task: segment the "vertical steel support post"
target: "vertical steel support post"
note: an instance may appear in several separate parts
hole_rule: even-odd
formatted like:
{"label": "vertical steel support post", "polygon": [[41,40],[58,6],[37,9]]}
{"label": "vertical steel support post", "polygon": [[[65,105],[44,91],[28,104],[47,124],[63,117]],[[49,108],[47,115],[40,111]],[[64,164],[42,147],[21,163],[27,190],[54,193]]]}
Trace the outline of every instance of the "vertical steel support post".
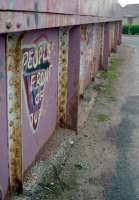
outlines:
{"label": "vertical steel support post", "polygon": [[21,40],[23,36],[24,35],[12,34],[8,34],[7,39],[7,88],[8,116],[8,132],[9,138],[8,136],[9,150],[9,163],[10,183],[10,192],[17,191],[19,192],[22,191],[22,146],[21,125]]}
{"label": "vertical steel support post", "polygon": [[104,62],[104,24],[103,22],[100,26],[100,61],[99,66],[100,70],[103,70],[104,68],[103,64],[104,66],[103,60]]}
{"label": "vertical steel support post", "polygon": [[122,21],[119,21],[119,38],[118,36],[119,40],[118,38],[118,44],[121,45],[122,41]]}
{"label": "vertical steel support post", "polygon": [[68,61],[69,43],[69,28],[60,28],[59,33],[59,58],[58,75],[58,123],[62,128],[66,127],[66,121],[67,103],[67,92],[68,70]]}
{"label": "vertical steel support post", "polygon": [[99,48],[98,47],[99,43],[98,38],[98,24],[93,24],[93,63],[92,68],[93,66],[92,73],[92,78],[94,81],[98,68],[98,54]]}
{"label": "vertical steel support post", "polygon": [[115,22],[115,39],[116,47],[117,49],[118,41],[118,24],[119,23]]}
{"label": "vertical steel support post", "polygon": [[104,26],[104,42],[103,53],[103,57],[102,68],[103,70],[107,69],[108,65],[109,50],[109,23],[105,23]]}
{"label": "vertical steel support post", "polygon": [[115,29],[114,22],[112,22],[111,25],[111,52],[113,52],[114,54],[115,50],[115,42],[114,37],[115,39],[114,35],[115,37]]}
{"label": "vertical steel support post", "polygon": [[117,52],[117,29],[116,22],[113,22],[112,25],[112,36],[113,34],[112,38],[113,36],[112,47],[112,52],[115,53]]}
{"label": "vertical steel support post", "polygon": [[66,123],[68,128],[69,128],[76,131],[78,130],[78,113],[79,95],[79,82],[80,64],[80,26],[76,26],[72,28],[71,29],[69,33],[69,53],[68,72],[68,82],[67,101],[67,114],[66,118],[67,122]]}
{"label": "vertical steel support post", "polygon": [[112,41],[112,25],[110,21],[109,26],[109,57],[111,55]]}

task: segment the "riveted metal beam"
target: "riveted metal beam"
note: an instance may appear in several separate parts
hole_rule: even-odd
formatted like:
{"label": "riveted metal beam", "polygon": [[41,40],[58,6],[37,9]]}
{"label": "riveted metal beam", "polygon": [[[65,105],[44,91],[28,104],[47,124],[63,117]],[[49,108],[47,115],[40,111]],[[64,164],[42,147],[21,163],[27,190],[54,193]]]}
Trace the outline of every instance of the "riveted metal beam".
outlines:
{"label": "riveted metal beam", "polygon": [[61,127],[65,127],[66,125],[66,117],[67,99],[67,90],[68,72],[68,61],[69,43],[69,28],[60,28],[59,33],[59,59],[58,76],[58,123]]}
{"label": "riveted metal beam", "polygon": [[104,41],[103,56],[103,68],[104,70],[107,69],[108,65],[109,49],[109,23],[105,23],[104,26]]}
{"label": "riveted metal beam", "polygon": [[100,58],[99,65],[100,69],[103,69],[103,64],[104,50],[103,52],[104,46],[104,23],[102,23],[101,22],[99,31],[100,37]]}
{"label": "riveted metal beam", "polygon": [[93,64],[92,75],[92,79],[94,79],[98,70],[98,63],[99,49],[98,47],[99,43],[99,33],[98,35],[99,29],[99,25],[97,24],[93,24]]}
{"label": "riveted metal beam", "polygon": [[7,39],[7,88],[8,116],[8,132],[9,136],[8,140],[9,144],[9,163],[10,183],[10,189],[12,192],[15,191],[21,191],[22,189],[22,146],[21,125],[21,76],[21,40],[23,36],[23,34],[19,35],[20,34],[8,34]]}
{"label": "riveted metal beam", "polygon": [[71,29],[70,28],[69,37],[69,54],[68,73],[68,86],[67,105],[67,115],[66,117],[67,121],[66,123],[68,128],[69,128],[76,131],[78,130],[78,114],[79,96],[79,81],[80,63],[80,26],[76,26]]}
{"label": "riveted metal beam", "polygon": [[121,19],[117,18],[119,19],[114,19],[96,16],[73,15],[66,14],[48,13],[30,12],[4,11],[0,11],[0,18],[2,23],[0,23],[0,33],[4,33],[17,32],[21,31],[34,30],[46,28],[52,28],[57,27],[70,26],[83,24],[96,23],[104,22],[109,21],[117,21]]}

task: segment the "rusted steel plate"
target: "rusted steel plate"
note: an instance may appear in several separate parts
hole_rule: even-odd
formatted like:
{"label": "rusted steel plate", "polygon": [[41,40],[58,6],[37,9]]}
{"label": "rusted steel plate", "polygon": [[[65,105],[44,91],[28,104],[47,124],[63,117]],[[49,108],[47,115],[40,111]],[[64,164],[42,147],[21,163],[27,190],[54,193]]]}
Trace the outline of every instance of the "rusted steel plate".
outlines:
{"label": "rusted steel plate", "polygon": [[117,50],[117,35],[118,27],[116,21],[114,24],[114,43],[113,50],[116,54]]}
{"label": "rusted steel plate", "polygon": [[59,33],[59,59],[58,76],[58,123],[61,127],[65,127],[66,125],[66,117],[67,99],[67,90],[68,72],[68,61],[69,43],[69,28],[60,28]]}
{"label": "rusted steel plate", "polygon": [[93,57],[93,31],[92,24],[88,25],[82,25],[81,28],[81,39],[80,56],[80,95],[83,95],[84,91],[84,89],[88,86],[90,82],[92,77],[92,73]]}
{"label": "rusted steel plate", "polygon": [[76,25],[94,23],[99,23],[102,21],[119,21],[119,19],[100,18],[98,17],[89,16],[69,15],[41,13],[13,12],[0,12],[0,33],[14,32],[30,30],[36,29],[49,28],[65,26]]}
{"label": "rusted steel plate", "polygon": [[115,52],[115,23],[111,23],[112,35],[112,39],[111,37],[112,41],[111,40],[112,45],[111,48],[112,52]]}
{"label": "rusted steel plate", "polygon": [[7,81],[8,109],[8,123],[9,143],[9,161],[10,181],[10,186],[11,190],[21,190],[22,188],[22,147],[21,126],[21,73],[21,40],[23,36],[23,34],[19,35],[9,34],[7,37]]}
{"label": "rusted steel plate", "polygon": [[66,116],[67,124],[66,122],[67,127],[76,131],[77,131],[78,127],[78,114],[79,96],[79,81],[80,63],[80,26],[75,26],[70,30],[69,37],[69,54],[68,73],[68,85],[67,108],[67,112]]}
{"label": "rusted steel plate", "polygon": [[26,11],[43,12],[48,12],[61,13],[74,14],[78,12],[78,0],[69,0],[71,1],[65,0],[30,0],[0,0],[0,9],[5,10],[9,10]]}
{"label": "rusted steel plate", "polygon": [[98,67],[100,70],[100,65],[101,55],[102,51],[101,53],[102,48],[101,50],[102,43],[102,39],[101,30],[101,24],[98,24],[98,36],[97,34],[98,38],[98,57],[99,55],[98,60]]}
{"label": "rusted steel plate", "polygon": [[59,36],[58,38],[59,33],[58,29],[47,29],[43,30],[37,31],[32,31],[26,32],[21,42],[22,64],[21,76],[22,84],[22,107],[21,111],[22,121],[22,147],[23,151],[22,154],[23,156],[22,161],[23,165],[22,166],[23,170],[21,171],[25,172],[32,163],[42,147],[48,140],[52,135],[56,127],[57,121],[57,111],[58,89],[58,65],[59,51],[58,46]]}
{"label": "rusted steel plate", "polygon": [[112,39],[113,41],[112,34],[112,23],[109,23],[109,56],[111,54],[112,46]]}
{"label": "rusted steel plate", "polygon": [[98,27],[99,29],[98,24],[93,24],[93,68],[92,73],[93,71],[92,78],[95,78],[95,76],[98,70],[98,61],[99,51],[98,44],[99,46],[98,33]]}
{"label": "rusted steel plate", "polygon": [[103,65],[104,51],[103,53],[104,45],[104,23],[101,23],[100,26],[100,69],[103,69]]}
{"label": "rusted steel plate", "polygon": [[103,61],[102,65],[103,69],[107,69],[108,65],[109,50],[109,23],[105,23],[104,26],[104,44],[103,53],[104,57],[103,55]]}
{"label": "rusted steel plate", "polygon": [[99,13],[99,0],[94,0],[96,1],[92,0],[94,1],[90,0],[83,1],[85,0],[80,0],[80,6],[79,11],[80,15],[97,15],[98,17]]}
{"label": "rusted steel plate", "polygon": [[118,0],[85,0],[87,1],[81,0],[69,0],[71,1],[65,0],[29,0],[31,1],[25,0],[0,0],[0,9],[3,10],[23,11],[43,12],[61,13],[66,14],[72,14],[89,15],[106,16],[110,17],[111,16],[116,16],[120,14],[120,5],[118,4]]}
{"label": "rusted steel plate", "polygon": [[119,46],[122,42],[122,21],[119,21],[118,26],[118,44]]}
{"label": "rusted steel plate", "polygon": [[116,31],[115,35],[116,33],[115,38],[116,36],[115,40],[116,38],[116,45],[118,45],[118,41],[119,33],[119,22],[116,22]]}
{"label": "rusted steel plate", "polygon": [[79,11],[80,15],[93,15],[109,17],[120,17],[122,18],[121,6],[119,4],[118,0],[85,0],[87,1],[83,0],[80,0],[80,6]]}
{"label": "rusted steel plate", "polygon": [[3,200],[8,188],[8,181],[9,177],[8,166],[8,144],[7,125],[7,97],[6,92],[7,94],[6,79],[6,67],[5,63],[6,59],[5,50],[5,39],[7,39],[3,36],[0,36],[0,58],[0,199],[2,199]]}

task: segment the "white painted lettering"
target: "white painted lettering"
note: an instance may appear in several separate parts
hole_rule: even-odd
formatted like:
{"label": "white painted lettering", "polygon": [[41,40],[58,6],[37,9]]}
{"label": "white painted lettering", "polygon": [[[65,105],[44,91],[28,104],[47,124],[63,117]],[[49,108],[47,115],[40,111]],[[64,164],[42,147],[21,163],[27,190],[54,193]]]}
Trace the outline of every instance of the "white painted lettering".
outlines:
{"label": "white painted lettering", "polygon": [[30,90],[33,91],[34,85],[35,87],[36,79],[36,75],[34,74],[32,75],[31,76],[31,85]]}
{"label": "white painted lettering", "polygon": [[29,58],[28,52],[25,52],[23,55],[22,64],[25,68],[28,63],[28,56]]}
{"label": "white painted lettering", "polygon": [[29,53],[28,65],[28,69],[32,69],[33,65],[33,50],[30,50]]}
{"label": "white painted lettering", "polygon": [[36,49],[34,53],[33,60],[33,67],[34,69],[37,68],[38,64],[38,49]]}
{"label": "white painted lettering", "polygon": [[40,64],[42,64],[43,54],[43,50],[42,46],[40,46],[38,51],[39,63]]}

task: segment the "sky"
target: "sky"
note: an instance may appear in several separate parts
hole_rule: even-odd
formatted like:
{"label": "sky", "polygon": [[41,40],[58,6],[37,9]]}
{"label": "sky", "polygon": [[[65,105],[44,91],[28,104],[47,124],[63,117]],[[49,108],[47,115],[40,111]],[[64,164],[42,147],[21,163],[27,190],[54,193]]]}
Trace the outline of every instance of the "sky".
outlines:
{"label": "sky", "polygon": [[123,6],[125,6],[127,4],[134,4],[138,3],[139,5],[139,0],[119,0],[120,4]]}

